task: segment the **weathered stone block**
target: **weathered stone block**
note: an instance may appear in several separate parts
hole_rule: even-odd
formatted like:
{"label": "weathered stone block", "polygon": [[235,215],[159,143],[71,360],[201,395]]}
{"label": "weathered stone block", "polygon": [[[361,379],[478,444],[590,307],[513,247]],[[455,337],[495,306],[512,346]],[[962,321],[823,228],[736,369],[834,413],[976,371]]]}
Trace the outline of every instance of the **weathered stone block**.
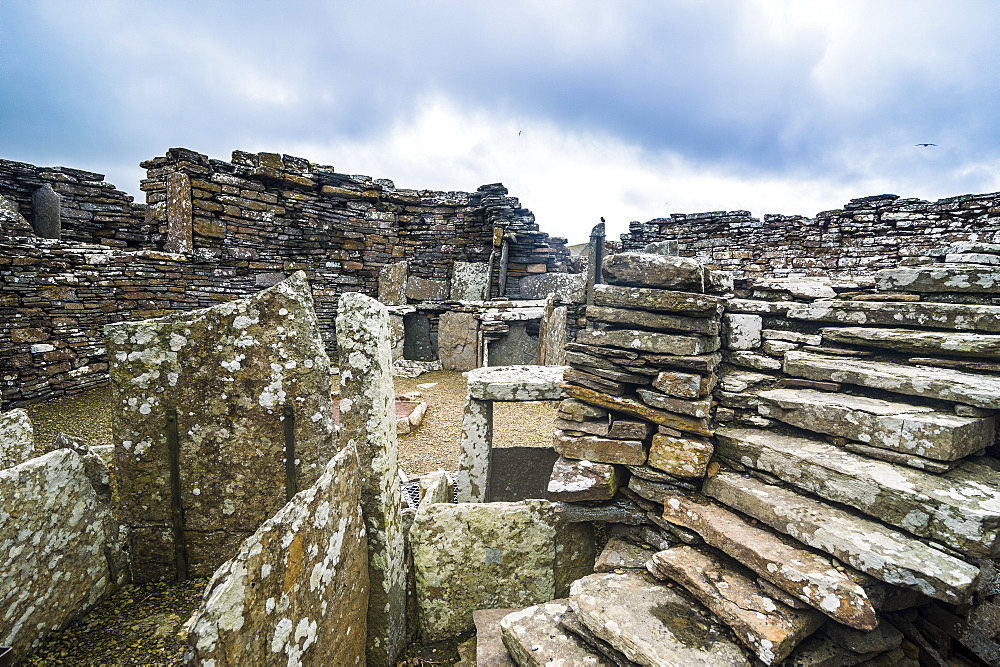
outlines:
{"label": "weathered stone block", "polygon": [[440,314],[438,329],[438,354],[443,370],[469,371],[480,366],[480,356],[478,343],[479,329],[479,320],[471,313],[455,311]]}
{"label": "weathered stone block", "polygon": [[366,612],[368,608],[368,557],[360,500],[359,470],[356,453],[352,448],[340,450],[326,465],[323,473],[314,485],[299,493],[240,546],[238,553],[216,571],[207,587],[202,605],[193,617],[185,656],[187,664],[243,665],[256,664],[301,664],[344,665],[365,664]]}
{"label": "weathered stone block", "polygon": [[714,450],[711,442],[689,438],[680,438],[657,433],[653,437],[647,462],[651,466],[674,476],[684,478],[697,478],[704,477]]}
{"label": "weathered stone block", "polygon": [[596,346],[606,346],[664,354],[683,356],[702,355],[719,349],[719,337],[671,334],[636,330],[596,330],[584,329],[577,332],[576,342]]}
{"label": "weathered stone block", "polygon": [[629,327],[637,326],[647,329],[700,333],[710,335],[716,335],[720,331],[718,319],[706,317],[691,317],[653,312],[648,310],[634,310],[623,308],[614,308],[602,306],[587,306],[586,315],[588,321],[602,322]]}
{"label": "weathered stone block", "polygon": [[811,304],[791,304],[786,315],[791,319],[833,322],[855,325],[874,325],[927,327],[965,331],[1000,332],[1000,306],[920,302],[817,301]]}
{"label": "weathered stone block", "polygon": [[33,427],[28,413],[23,409],[18,408],[0,414],[0,470],[18,465],[32,458],[35,454]]}
{"label": "weathered stone block", "polygon": [[54,190],[50,184],[46,183],[34,191],[32,195],[32,208],[33,212],[32,225],[36,235],[42,238],[59,239],[61,235],[61,198]]}
{"label": "weathered stone block", "polygon": [[450,299],[454,301],[483,301],[487,299],[490,280],[489,264],[484,262],[463,262],[455,261],[453,265],[450,294]]}
{"label": "weathered stone block", "polygon": [[670,396],[681,398],[695,399],[708,394],[714,387],[716,377],[681,372],[679,371],[667,370],[659,373],[652,383],[655,388]]}
{"label": "weathered stone block", "polygon": [[562,617],[571,610],[567,599],[558,599],[508,614],[499,621],[504,644],[518,666],[538,667],[557,664],[586,665],[613,665],[608,660],[588,647],[586,643],[573,634],[564,630],[559,623]]}
{"label": "weathered stone block", "polygon": [[888,349],[900,352],[918,354],[971,356],[990,358],[1000,358],[1000,336],[962,332],[941,331],[937,332],[902,329],[866,328],[858,327],[842,328],[829,327],[820,329],[824,340],[855,345]]}
{"label": "weathered stone block", "polygon": [[515,366],[483,367],[468,372],[468,394],[472,399],[496,401],[518,401],[557,400],[563,397],[560,386],[566,367],[525,365]]}
{"label": "weathered stone block", "polygon": [[723,341],[724,347],[730,350],[754,350],[761,346],[763,323],[761,315],[726,313],[722,319]]}
{"label": "weathered stone block", "polygon": [[704,421],[655,409],[628,397],[609,396],[592,390],[563,382],[561,386],[566,395],[594,406],[621,412],[656,424],[699,435],[711,436],[713,432]]}
{"label": "weathered stone block", "polygon": [[716,317],[721,315],[726,301],[719,297],[706,295],[647,288],[627,287],[615,285],[597,284],[592,287],[594,305],[647,310],[659,312],[679,313],[702,317]]}
{"label": "weathered stone block", "polygon": [[524,299],[545,299],[552,295],[559,301],[565,303],[582,303],[584,299],[584,274],[552,273],[543,273],[523,277],[519,283],[520,296]]}
{"label": "weathered stone block", "polygon": [[442,280],[422,278],[415,276],[409,276],[406,280],[406,296],[409,301],[432,301],[437,302],[449,300],[449,284],[447,280]]}
{"label": "weathered stone block", "polygon": [[635,465],[642,465],[646,460],[646,449],[643,442],[631,440],[619,440],[596,436],[576,436],[567,434],[561,431],[556,431],[553,437],[553,447],[562,456],[577,460],[586,460],[603,463]]}
{"label": "weathered stone block", "polygon": [[180,253],[190,253],[194,250],[193,235],[193,209],[190,177],[182,172],[172,172],[166,177],[167,192],[166,207],[167,229],[167,239],[164,245],[164,249],[169,252]]}
{"label": "weathered stone block", "polygon": [[698,259],[680,257],[639,253],[620,253],[606,258],[602,267],[602,273],[609,283],[616,285],[643,287],[652,287],[674,290],[688,290],[696,292],[725,291],[733,288],[732,278],[730,274],[705,268]]}
{"label": "weathered stone block", "polygon": [[712,401],[710,396],[699,400],[686,400],[667,396],[659,392],[640,388],[635,391],[642,401],[652,407],[681,415],[686,415],[700,419],[709,417]]}
{"label": "weathered stone block", "polygon": [[994,293],[1000,292],[1000,267],[992,266],[963,264],[949,265],[936,264],[927,266],[901,267],[880,270],[876,274],[876,286],[881,291],[913,292],[924,293],[953,292]]}
{"label": "weathered stone block", "polygon": [[[207,575],[233,555],[240,543],[287,501],[289,487],[305,488],[316,480],[336,448],[329,366],[306,277],[300,271],[288,280],[251,297],[192,312],[152,320],[108,325],[105,332],[113,391],[113,422],[117,495],[123,522],[132,527],[131,548],[133,575],[138,582],[175,577],[174,559],[161,554],[174,551],[172,501],[168,455],[169,416],[176,410],[184,542],[201,545],[188,561],[189,575]],[[296,462],[291,477],[287,475],[285,456],[286,409],[290,409]]]}
{"label": "weathered stone block", "polygon": [[406,291],[408,272],[408,262],[404,261],[386,265],[380,270],[378,280],[378,300],[386,305],[406,305]]}
{"label": "weathered stone block", "polygon": [[554,464],[547,489],[549,499],[569,502],[609,500],[615,495],[619,482],[615,466],[603,463],[596,463],[589,460],[572,460],[561,456]]}

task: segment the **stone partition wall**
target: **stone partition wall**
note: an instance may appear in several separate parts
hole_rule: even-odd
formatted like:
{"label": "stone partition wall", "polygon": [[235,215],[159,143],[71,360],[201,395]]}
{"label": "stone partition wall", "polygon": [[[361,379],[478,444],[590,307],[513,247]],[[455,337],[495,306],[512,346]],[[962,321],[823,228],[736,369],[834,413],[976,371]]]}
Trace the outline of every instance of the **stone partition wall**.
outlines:
{"label": "stone partition wall", "polygon": [[649,243],[672,240],[679,242],[681,254],[704,259],[709,265],[747,275],[785,275],[791,272],[819,275],[853,275],[896,266],[901,259],[920,256],[935,248],[959,241],[994,241],[1000,233],[1000,193],[958,195],[933,202],[887,194],[853,199],[842,208],[818,213],[814,218],[769,214],[760,219],[743,210],[673,215],[643,223],[631,222],[629,233],[621,235],[624,251],[640,250]]}

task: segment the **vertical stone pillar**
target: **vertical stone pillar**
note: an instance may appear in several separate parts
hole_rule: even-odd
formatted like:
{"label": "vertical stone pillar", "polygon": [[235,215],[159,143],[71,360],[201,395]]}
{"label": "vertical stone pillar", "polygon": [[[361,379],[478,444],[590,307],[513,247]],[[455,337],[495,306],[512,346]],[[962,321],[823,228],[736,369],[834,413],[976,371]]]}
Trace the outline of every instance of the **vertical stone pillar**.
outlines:
{"label": "vertical stone pillar", "polygon": [[408,275],[408,261],[403,261],[387,265],[380,270],[378,278],[378,300],[385,305],[405,305],[407,300],[406,293],[406,286]]}
{"label": "vertical stone pillar", "polygon": [[33,217],[32,226],[36,234],[42,238],[59,239],[61,235],[61,203],[59,195],[54,191],[50,184],[45,184],[33,192],[32,199]]}
{"label": "vertical stone pillar", "polygon": [[539,349],[537,363],[541,365],[561,366],[566,364],[565,346],[567,339],[567,326],[568,310],[566,306],[555,306],[555,295],[550,295],[547,300],[539,331]]}
{"label": "vertical stone pillar", "polygon": [[336,328],[341,373],[340,438],[342,448],[355,447],[360,460],[361,480],[361,501],[369,543],[369,567],[370,593],[367,620],[368,636],[366,652],[368,665],[393,665],[406,644],[406,596],[405,541],[402,524],[395,412],[395,391],[391,373],[390,322],[386,307],[374,299],[358,293],[346,293],[339,301]]}
{"label": "vertical stone pillar", "polygon": [[167,238],[164,248],[167,252],[184,253],[189,253],[193,251],[193,228],[192,217],[193,213],[190,180],[187,174],[179,172],[172,172],[167,178],[166,210],[167,220]]}
{"label": "vertical stone pillar", "polygon": [[603,221],[592,229],[588,248],[588,266],[586,290],[587,297],[587,305],[593,305],[593,286],[602,282],[601,274],[603,261],[605,234],[605,224]]}
{"label": "vertical stone pillar", "polygon": [[458,502],[486,502],[488,489],[489,467],[489,458],[492,441],[493,419],[493,401],[476,399],[469,396],[466,400],[462,427],[458,475]]}

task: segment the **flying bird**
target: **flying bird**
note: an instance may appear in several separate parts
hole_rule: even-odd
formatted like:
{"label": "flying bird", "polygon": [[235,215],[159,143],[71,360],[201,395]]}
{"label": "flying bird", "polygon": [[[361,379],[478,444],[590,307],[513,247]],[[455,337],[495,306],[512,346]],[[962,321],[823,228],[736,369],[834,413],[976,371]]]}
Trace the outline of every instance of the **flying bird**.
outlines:
{"label": "flying bird", "polygon": [[924,147],[937,146],[937,144],[931,143],[919,143],[914,145]]}

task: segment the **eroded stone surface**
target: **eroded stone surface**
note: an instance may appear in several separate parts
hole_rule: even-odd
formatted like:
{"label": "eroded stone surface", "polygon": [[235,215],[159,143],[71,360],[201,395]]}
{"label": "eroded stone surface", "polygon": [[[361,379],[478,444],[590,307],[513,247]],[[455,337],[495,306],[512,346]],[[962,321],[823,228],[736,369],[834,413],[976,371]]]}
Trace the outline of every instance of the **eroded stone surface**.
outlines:
{"label": "eroded stone surface", "polygon": [[756,430],[723,428],[717,432],[716,450],[722,456],[773,475],[821,497],[848,505],[880,520],[919,536],[931,538],[973,556],[993,557],[1000,546],[1000,472],[966,462],[943,477],[859,456],[822,442]]}
{"label": "eroded stone surface", "polygon": [[708,295],[638,287],[625,287],[616,285],[598,284],[592,288],[594,304],[600,306],[640,309],[662,312],[678,313],[704,317],[716,317],[721,315],[726,300]]}
{"label": "eroded stone surface", "polygon": [[643,464],[646,459],[646,449],[642,441],[630,440],[620,440],[596,436],[583,436],[573,435],[557,430],[553,437],[553,447],[561,456],[572,459],[585,460],[602,463],[637,465]]}
{"label": "eroded stone surface", "polygon": [[723,336],[724,346],[730,350],[753,350],[761,347],[763,320],[760,315],[727,313],[723,317]]}
{"label": "eroded stone surface", "polygon": [[824,340],[861,346],[883,348],[907,353],[970,356],[990,358],[1000,358],[1000,336],[962,332],[938,332],[903,329],[894,329],[855,327],[825,327],[820,330]]}
{"label": "eroded stone surface", "polygon": [[584,299],[584,279],[583,274],[572,274],[547,272],[542,274],[525,276],[520,282],[519,287],[521,298],[526,299],[545,299],[552,295],[564,303],[581,303]]}
{"label": "eroded stone surface", "polygon": [[478,400],[469,396],[464,407],[460,445],[458,474],[458,501],[463,502],[485,502],[488,494],[490,463],[489,456],[492,442],[493,422],[493,401]]}
{"label": "eroded stone surface", "polygon": [[520,365],[476,368],[468,373],[468,394],[472,399],[491,401],[514,401],[557,400],[562,398],[560,385],[566,366],[548,366]]}
{"label": "eroded stone surface", "polygon": [[743,649],[730,639],[725,627],[712,617],[700,611],[699,606],[686,594],[657,582],[644,573],[628,572],[621,574],[611,573],[590,575],[575,582],[571,588],[570,604],[584,625],[600,639],[606,641],[633,661],[646,665],[729,665],[750,666]]}
{"label": "eroded stone surface", "polygon": [[581,640],[561,627],[559,623],[562,617],[571,610],[567,599],[558,599],[511,613],[503,617],[500,622],[504,645],[519,666],[540,667],[546,665],[611,665],[615,664],[593,651]]}
{"label": "eroded stone surface", "polygon": [[583,402],[602,408],[618,411],[667,427],[700,435],[710,436],[713,432],[706,424],[704,420],[692,418],[666,412],[650,407],[631,398],[623,396],[619,397],[606,395],[596,391],[563,382],[562,387],[566,395]]}
{"label": "eroded stone surface", "polygon": [[389,316],[384,305],[360,293],[346,293],[339,301],[336,325],[340,368],[340,449],[357,451],[360,475],[360,495],[369,548],[369,603],[367,625],[367,660],[369,664],[392,664],[406,646],[406,601],[405,540],[400,519],[401,497],[399,477],[395,397],[392,369]]}
{"label": "eroded stone surface", "polygon": [[719,348],[719,338],[714,336],[672,334],[637,330],[596,330],[584,329],[577,332],[576,342],[587,345],[606,346],[664,354],[684,356],[700,355],[712,352]]}
{"label": "eroded stone surface", "polygon": [[691,438],[680,438],[658,433],[653,436],[647,460],[648,465],[674,476],[684,478],[699,478],[704,476],[708,465],[715,449],[710,442]]}
{"label": "eroded stone surface", "polygon": [[615,466],[604,463],[598,463],[587,460],[572,460],[561,456],[554,464],[547,489],[549,499],[569,502],[611,499],[617,490],[619,482]]}
{"label": "eroded stone surface", "polygon": [[916,292],[922,293],[951,292],[994,293],[1000,292],[1000,267],[983,265],[959,264],[936,264],[924,266],[900,267],[879,270],[876,274],[876,284],[879,291]]}
{"label": "eroded stone surface", "polygon": [[469,371],[479,366],[480,362],[478,342],[479,322],[472,313],[450,311],[441,314],[438,327],[438,355],[443,370]]}
{"label": "eroded stone surface", "polygon": [[406,285],[408,274],[408,262],[403,261],[384,266],[379,272],[378,285],[378,300],[386,305],[406,305]]}
{"label": "eroded stone surface", "polygon": [[489,285],[489,264],[484,262],[460,262],[456,261],[453,265],[450,294],[450,299],[454,301],[482,301],[486,299]]}
{"label": "eroded stone surface", "polygon": [[298,494],[241,545],[237,555],[217,569],[205,591],[204,601],[193,617],[185,657],[186,664],[219,665],[282,664],[365,665],[366,612],[368,605],[368,561],[364,524],[360,508],[360,491],[357,453],[351,448],[340,450],[329,462],[316,484]]}
{"label": "eroded stone surface", "polygon": [[680,584],[735,632],[737,638],[752,650],[763,663],[772,665],[783,660],[806,637],[818,628],[825,620],[822,614],[810,609],[797,610],[772,597],[758,585],[752,573],[730,559],[685,545],[657,552],[650,560],[648,567],[654,576],[667,577]]}
{"label": "eroded stone surface", "polygon": [[435,302],[446,301],[449,297],[449,282],[445,280],[432,279],[415,276],[410,276],[406,278],[406,296],[409,301],[431,301]]}
{"label": "eroded stone surface", "polygon": [[237,546],[287,502],[286,485],[284,407],[291,407],[294,415],[295,480],[298,490],[313,484],[336,448],[329,364],[304,273],[298,272],[287,280],[252,296],[208,308],[156,319],[108,325],[105,332],[113,392],[112,418],[115,447],[116,488],[124,523],[131,527],[132,576],[140,582],[175,577],[167,448],[167,409],[176,408],[180,459],[181,498],[189,575],[206,577],[236,552]]}
{"label": "eroded stone surface", "polygon": [[917,326],[966,331],[1000,332],[1000,306],[975,305],[921,302],[889,302],[835,301],[818,301],[811,304],[789,304],[786,316],[792,319],[833,322],[857,325]]}
{"label": "eroded stone surface", "polygon": [[24,409],[17,408],[0,414],[0,470],[18,465],[32,458],[35,454],[33,427],[30,418]]}
{"label": "eroded stone surface", "polygon": [[608,541],[595,563],[594,571],[600,573],[624,569],[644,570],[646,561],[650,558],[652,551],[626,539],[611,537]]}
{"label": "eroded stone surface", "polygon": [[588,321],[604,322],[629,327],[636,326],[647,329],[700,333],[708,335],[715,335],[719,333],[719,324],[717,319],[705,317],[692,317],[654,312],[647,310],[635,310],[624,308],[616,308],[601,306],[587,306],[586,315]]}
{"label": "eroded stone surface", "polygon": [[621,253],[605,258],[601,271],[609,283],[616,285],[643,287],[652,287],[675,290],[687,290],[695,292],[724,291],[732,288],[732,278],[730,274],[705,268],[702,262],[693,258],[640,253]]}
{"label": "eroded stone surface", "polygon": [[[89,478],[85,458],[72,449],[59,449],[0,472],[0,639],[0,645],[15,647],[14,657],[22,659],[41,644],[51,632],[61,628],[96,604],[120,582],[122,564],[117,524],[112,515],[108,499],[102,499]],[[106,479],[107,469],[93,454],[90,463],[102,467]]]}
{"label": "eroded stone surface", "polygon": [[968,599],[979,572],[978,568],[885,525],[798,493],[789,487],[766,484],[749,476],[723,471],[705,481],[703,491],[721,502],[786,534],[811,547],[819,549],[882,581],[917,590],[927,595],[953,603],[960,603]]}

